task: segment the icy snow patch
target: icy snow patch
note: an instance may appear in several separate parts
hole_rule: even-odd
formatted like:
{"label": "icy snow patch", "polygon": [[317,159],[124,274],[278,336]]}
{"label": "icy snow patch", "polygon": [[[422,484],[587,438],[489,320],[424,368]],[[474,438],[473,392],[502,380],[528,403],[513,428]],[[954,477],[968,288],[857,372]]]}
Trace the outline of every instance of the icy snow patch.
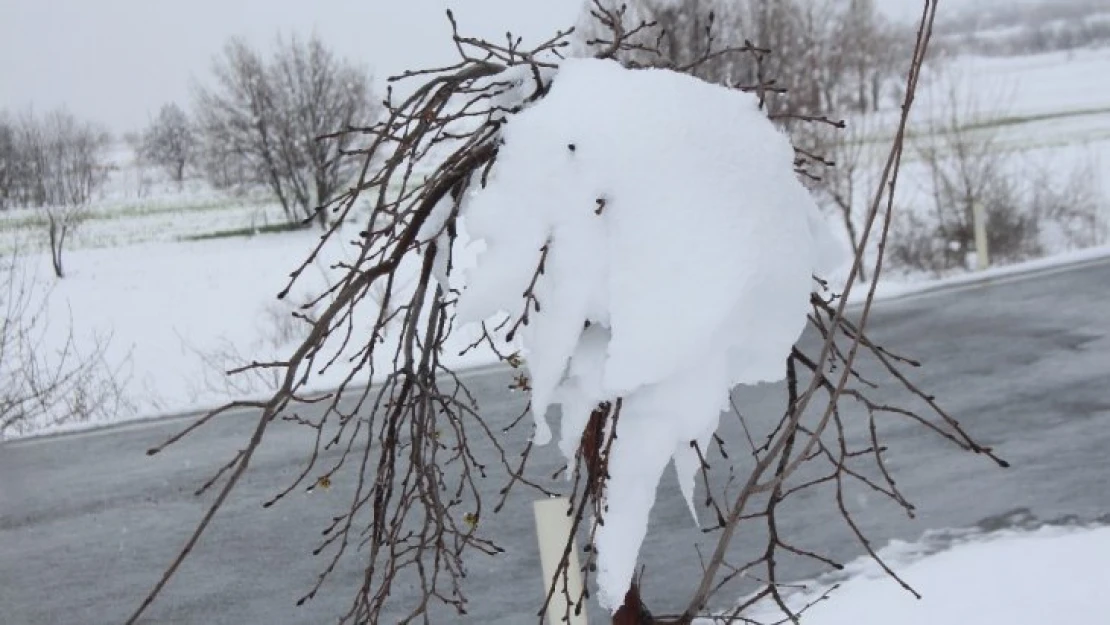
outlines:
{"label": "icy snow patch", "polygon": [[[807,625],[932,625],[940,623],[974,623],[978,625],[1030,625],[1046,623],[1105,623],[1105,588],[1110,579],[1106,566],[1106,555],[1110,553],[1110,527],[1068,527],[1048,526],[1032,531],[1006,530],[991,534],[971,535],[945,551],[921,556],[922,545],[895,542],[880,551],[880,556],[923,597],[919,600],[893,580],[869,557],[846,564],[850,579],[837,581],[840,586],[827,602],[818,600],[832,585],[821,579],[790,586],[805,588],[784,598],[793,611],[813,604],[800,620]],[[765,600],[753,606],[746,616],[756,622],[779,622],[785,617],[772,601]],[[695,621],[711,625],[713,620]]]}
{"label": "icy snow patch", "polygon": [[629,584],[662,472],[673,458],[683,493],[691,507],[698,460],[690,441],[706,446],[733,385],[781,380],[786,356],[805,325],[812,275],[839,259],[818,208],[793,172],[794,152],[787,138],[759,111],[756,98],[666,70],[628,70],[611,61],[583,59],[564,62],[547,97],[506,121],[500,152],[487,186],[467,197],[462,215],[468,235],[485,246],[467,275],[459,306],[460,321],[480,321],[502,312],[515,320],[528,313],[519,338],[531,377],[537,444],[551,439],[545,415],[551,403],[562,405],[561,450],[571,461],[590,413],[599,401],[623,400],[610,460],[604,523],[598,530],[600,602],[608,608],[618,607]]}

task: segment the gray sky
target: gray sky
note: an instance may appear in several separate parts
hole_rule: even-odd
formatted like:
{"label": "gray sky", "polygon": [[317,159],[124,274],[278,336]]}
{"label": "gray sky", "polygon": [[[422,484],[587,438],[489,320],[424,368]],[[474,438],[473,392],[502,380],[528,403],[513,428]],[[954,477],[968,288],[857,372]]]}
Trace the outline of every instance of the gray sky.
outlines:
{"label": "gray sky", "polygon": [[[464,33],[498,39],[508,29],[532,42],[548,37],[556,29],[573,24],[585,0],[0,0],[0,110],[18,111],[32,105],[39,111],[65,105],[76,114],[98,120],[118,132],[141,128],[165,101],[188,103],[193,80],[206,80],[212,58],[230,36],[242,36],[259,46],[270,46],[278,33],[308,35],[314,30],[344,56],[365,63],[379,80],[405,69],[455,60],[444,9],[453,6]],[[908,19],[920,12],[921,0],[880,0],[880,7],[894,17]],[[985,0],[943,0],[944,12]]]}
{"label": "gray sky", "polygon": [[506,28],[532,42],[574,22],[583,0],[0,0],[0,109],[16,111],[32,105],[39,111],[65,105],[76,114],[98,120],[117,131],[141,128],[165,101],[188,103],[192,81],[206,79],[211,60],[230,36],[242,36],[261,47],[270,45],[279,32],[309,34],[314,30],[342,55],[366,64],[378,79],[407,68],[454,60],[444,8],[452,5],[464,33],[501,39]]}

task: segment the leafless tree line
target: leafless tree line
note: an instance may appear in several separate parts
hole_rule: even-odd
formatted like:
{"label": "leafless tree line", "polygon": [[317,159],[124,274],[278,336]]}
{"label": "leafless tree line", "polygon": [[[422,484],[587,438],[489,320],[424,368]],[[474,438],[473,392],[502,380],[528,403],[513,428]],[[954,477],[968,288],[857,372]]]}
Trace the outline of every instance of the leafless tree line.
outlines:
{"label": "leafless tree line", "polygon": [[176,104],[166,104],[144,132],[140,141],[140,154],[145,161],[160,167],[180,184],[188,168],[200,172],[215,188],[240,191],[259,186],[267,188],[291,222],[316,220],[325,226],[325,213],[316,211],[352,181],[358,162],[351,153],[359,138],[343,130],[370,124],[381,107],[373,99],[369,76],[363,67],[338,56],[315,35],[306,41],[295,37],[278,40],[273,53],[268,58],[241,39],[231,39],[213,63],[213,84],[196,86],[192,118]]}
{"label": "leafless tree line", "polygon": [[[875,7],[874,0],[693,0],[635,0],[625,3],[607,0],[603,6],[614,11],[623,5],[630,20],[655,24],[651,31],[640,31],[627,51],[621,52],[622,60],[631,64],[685,66],[704,55],[707,44],[724,48],[748,44],[771,52],[757,58],[720,54],[699,65],[693,73],[704,80],[732,87],[762,85],[770,92],[790,94],[786,97],[773,99],[768,106],[772,114],[821,115],[836,111],[876,110],[896,84],[899,69],[893,60],[907,54],[905,30],[889,22]],[[596,21],[587,18],[577,37],[588,46],[598,28]]]}
{"label": "leafless tree line", "polygon": [[1099,0],[1053,0],[1025,5],[1015,8],[1011,7],[971,6],[961,14],[947,17],[939,29],[938,46],[946,54],[970,53],[994,56],[1007,56],[1069,50],[1106,45],[1110,40],[1110,7]]}
{"label": "leafless tree line", "polygon": [[[360,67],[336,56],[315,36],[304,42],[296,37],[280,41],[273,58],[266,60],[242,41],[232,40],[214,66],[215,86],[197,88],[194,120],[177,104],[165,104],[136,141],[140,160],[164,169],[171,179],[181,184],[188,169],[199,165],[216,188],[265,185],[281,204],[291,222],[315,220],[324,225],[326,213],[316,209],[351,183],[359,162],[352,152],[360,137],[345,130],[372,122],[380,107],[372,98],[368,74]],[[63,254],[68,240],[88,214],[89,204],[106,179],[111,168],[107,158],[112,136],[97,123],[81,120],[63,108],[39,117],[31,110],[15,118],[0,112],[0,208],[41,208],[55,272],[60,279],[65,273]]]}
{"label": "leafless tree line", "polygon": [[[467,37],[454,30],[459,62],[446,67],[409,72],[395,79],[417,82],[406,99],[387,102],[387,116],[377,124],[352,131],[371,138],[356,185],[326,206],[335,223],[350,217],[357,200],[369,198],[373,207],[356,246],[357,260],[340,268],[342,276],[319,300],[305,304],[306,338],[286,359],[244,367],[278,372],[280,385],[265,401],[232,403],[207,414],[149,453],[157,453],[228,410],[250,406],[260,411],[252,436],[199,490],[216,490],[214,501],[173,562],[128,622],[136,623],[168,583],[238,485],[275,419],[290,421],[313,432],[302,473],[265,505],[274,504],[299,491],[338,487],[350,503],[323,523],[321,575],[297,602],[310,601],[342,562],[357,562],[362,569],[341,623],[430,622],[439,609],[466,613],[465,558],[470,553],[494,556],[502,551],[481,520],[503,508],[511,488],[531,488],[548,495],[528,466],[535,448],[511,449],[506,435],[525,415],[504,429],[489,421],[467,386],[443,360],[446,339],[454,329],[455,294],[432,278],[437,266],[451,268],[458,212],[467,192],[481,186],[498,156],[503,119],[546,95],[573,37],[564,31],[530,49],[511,36],[501,43]],[[815,351],[796,350],[789,358],[781,419],[762,441],[716,441],[746,450],[747,467],[717,458],[713,470],[739,469],[730,491],[710,493],[708,503],[719,522],[716,548],[703,559],[704,575],[694,583],[688,604],[653,622],[690,624],[697,617],[744,623],[750,602],[724,614],[711,611],[710,601],[735,603],[737,579],[746,576],[762,584],[753,600],[773,600],[788,621],[798,622],[798,611],[787,605],[776,562],[798,556],[826,566],[837,566],[830,557],[801,549],[777,528],[776,515],[782,503],[821,489],[834,495],[837,511],[868,553],[893,575],[872,548],[843,501],[846,484],[867,487],[913,513],[890,472],[878,422],[904,418],[958,447],[1006,464],[972,440],[931,394],[915,385],[906,372],[921,364],[875,343],[866,331],[876,282],[871,282],[863,309],[850,320],[846,312],[847,295],[858,285],[865,257],[859,254],[840,294],[815,286],[810,324],[823,340]],[[776,51],[744,41],[728,46],[706,12],[701,52],[678,60],[670,56],[658,23],[598,1],[591,5],[593,55],[621,60],[627,67],[658,66],[696,74],[725,57],[750,57],[758,83],[730,82],[728,87],[787,96],[764,64]],[[913,47],[900,62],[905,94],[898,130],[871,189],[860,231],[859,250],[874,236],[883,251],[895,213],[894,194],[905,149],[907,123],[935,19],[936,1],[926,0]],[[570,515],[583,533],[591,513],[603,515],[607,452],[621,401],[599,404],[573,467]],[[474,345],[492,348],[510,368],[522,367],[521,356],[505,351],[506,335],[528,319],[511,320],[486,330]],[[304,392],[313,374],[343,366],[344,382],[338,391],[321,397]],[[641,597],[633,585],[615,623],[646,623],[651,597]],[[877,403],[868,393],[880,382],[902,387],[914,401],[904,406]],[[760,553],[740,553],[732,542],[738,531],[765,528],[768,542]],[[496,501],[484,500],[478,485],[496,466],[509,476]],[[573,543],[569,541],[547,597],[569,592],[564,582]],[[343,236],[333,224],[307,260],[291,274],[290,288],[327,242]],[[873,382],[856,367],[863,357],[877,364],[887,379]],[[364,371],[384,377],[382,384],[361,388],[352,380]],[[437,205],[450,209],[442,225],[424,232]],[[354,330],[360,314],[377,319],[369,335]],[[838,126],[833,120],[799,116],[796,123]],[[518,370],[513,387],[528,392],[528,374]],[[474,450],[479,438],[495,451],[479,457]],[[411,288],[402,288],[406,267],[417,275]],[[582,609],[586,595],[570,597],[571,610]],[[869,267],[874,276],[883,271],[883,253]],[[870,433],[861,440],[846,433],[853,426]],[[537,279],[542,279],[543,250],[537,252]],[[591,560],[587,553],[583,572],[589,577]],[[415,591],[402,601],[401,586]]]}
{"label": "leafless tree line", "polygon": [[110,134],[98,124],[78,119],[63,108],[41,116],[29,111],[15,119],[0,116],[0,208],[87,204],[107,173],[105,152],[110,142]]}

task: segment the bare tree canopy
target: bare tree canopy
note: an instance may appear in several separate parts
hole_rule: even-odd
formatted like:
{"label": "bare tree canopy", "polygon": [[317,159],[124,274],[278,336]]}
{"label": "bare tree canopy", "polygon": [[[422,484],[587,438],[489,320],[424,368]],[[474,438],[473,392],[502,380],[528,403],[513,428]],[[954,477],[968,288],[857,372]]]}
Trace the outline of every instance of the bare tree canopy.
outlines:
{"label": "bare tree canopy", "polygon": [[350,155],[358,136],[344,131],[372,123],[378,110],[371,93],[369,76],[363,68],[338,57],[315,35],[305,42],[295,37],[279,41],[274,56],[267,60],[241,40],[231,40],[214,65],[215,85],[197,89],[195,109],[209,176],[220,187],[240,176],[247,178],[241,182],[266,184],[291,220],[317,220],[324,225],[327,213],[318,210],[351,182],[359,162]]}
{"label": "bare tree canopy", "polygon": [[29,111],[20,117],[15,126],[16,183],[15,190],[18,205],[31,207],[48,206],[75,206],[88,204],[107,174],[106,152],[111,140],[108,132],[95,123],[79,120],[65,109],[49,112],[41,118]]}
{"label": "bare tree canopy", "polygon": [[197,139],[187,114],[176,104],[170,102],[161,108],[158,115],[143,133],[140,148],[140,154],[146,160],[164,169],[175,182],[181,183],[184,178],[186,166],[193,162],[197,149]]}

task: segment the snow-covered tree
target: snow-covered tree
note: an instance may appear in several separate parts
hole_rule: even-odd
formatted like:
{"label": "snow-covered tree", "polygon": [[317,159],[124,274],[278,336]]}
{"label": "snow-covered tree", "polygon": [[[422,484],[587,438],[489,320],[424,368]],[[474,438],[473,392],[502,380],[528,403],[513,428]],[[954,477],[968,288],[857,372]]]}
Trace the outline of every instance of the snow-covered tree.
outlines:
{"label": "snow-covered tree", "polygon": [[[324,245],[354,246],[335,268],[332,290],[304,312],[307,337],[286,360],[254,365],[281,373],[279,390],[263,402],[250,442],[221,469],[220,494],[170,570],[135,614],[134,623],[192,548],[246,470],[271,424],[282,414],[314,431],[306,468],[273,502],[301,489],[343,488],[350,505],[326,522],[323,573],[301,600],[310,600],[344,560],[364,569],[340,622],[445,622],[467,610],[465,576],[472,554],[503,554],[482,520],[507,505],[507,491],[516,486],[570,494],[569,516],[591,543],[583,571],[595,574],[600,604],[620,619],[647,614],[633,577],[661,476],[671,463],[693,516],[716,526],[718,541],[675,624],[707,615],[743,567],[766,584],[759,596],[781,599],[775,557],[788,552],[831,566],[828,556],[801,551],[775,526],[776,507],[799,491],[860,479],[911,511],[886,468],[885,450],[877,439],[861,443],[845,431],[846,397],[866,407],[859,419],[906,418],[932,429],[964,449],[990,454],[899,371],[913,362],[876,345],[867,334],[868,307],[849,320],[845,307],[863,260],[857,255],[833,294],[822,279],[842,258],[814,201],[796,174],[796,152],[753,93],[696,78],[698,64],[727,55],[764,54],[748,45],[708,49],[682,67],[640,68],[617,60],[645,45],[638,35],[649,27],[595,1],[595,16],[608,34],[594,58],[565,59],[567,32],[532,49],[454,35],[462,60],[448,68],[407,73],[403,78],[418,81],[372,130],[365,171],[352,190],[331,204],[343,219],[367,199],[371,212],[357,228],[334,230],[292,275],[290,289]],[[493,423],[453,367],[460,349],[486,349],[515,371],[512,388],[528,394],[532,419]],[[715,432],[722,412],[731,411],[733,386],[783,380],[783,408],[744,422],[747,440],[719,441]],[[873,403],[855,362],[862,352],[876,358],[890,379],[925,400],[930,410]],[[695,476],[708,474],[712,446],[751,446],[723,464],[739,474],[733,492],[710,491],[694,499]],[[527,470],[527,461],[555,437],[546,415],[553,405],[562,408],[557,440],[567,480],[552,485]],[[894,142],[861,236],[884,232],[903,142]],[[569,599],[567,610],[580,610],[588,597],[569,591],[570,536],[540,614],[556,595]],[[735,533],[748,526],[770,532],[767,545],[744,566],[732,550]],[[907,79],[911,96],[931,29],[931,1]],[[341,389],[320,399],[305,394],[308,384],[336,369]],[[507,482],[497,503],[483,500],[478,484],[499,468]],[[505,432],[533,424],[517,459]],[[794,345],[806,327],[820,338],[816,351]],[[308,420],[301,409],[310,403],[322,410]],[[478,456],[479,438],[496,452]],[[742,607],[719,620],[740,622]],[[242,402],[210,412],[202,423]]]}

